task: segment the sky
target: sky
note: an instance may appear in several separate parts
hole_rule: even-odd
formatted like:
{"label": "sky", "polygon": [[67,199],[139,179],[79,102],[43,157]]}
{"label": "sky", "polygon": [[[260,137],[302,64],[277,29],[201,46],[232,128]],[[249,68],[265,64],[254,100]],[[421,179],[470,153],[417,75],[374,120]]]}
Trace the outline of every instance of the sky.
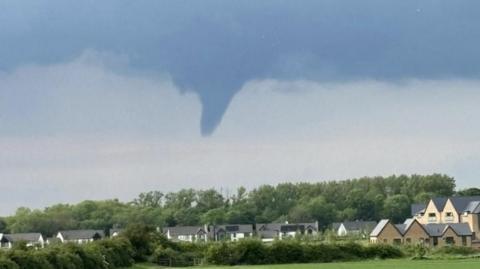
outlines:
{"label": "sky", "polygon": [[117,0],[93,1],[47,0],[25,1],[0,0],[0,177],[5,195],[0,196],[0,214],[10,214],[19,206],[41,207],[61,202],[114,198],[129,200],[141,192],[150,190],[175,191],[184,188],[214,188],[233,192],[240,184],[248,187],[290,181],[318,181],[377,175],[445,173],[455,177],[459,187],[477,186],[480,160],[480,128],[477,123],[480,113],[480,53],[480,18],[476,13],[480,5],[478,1],[407,0],[391,2],[382,0],[351,1],[284,1],[280,0],[250,1]]}

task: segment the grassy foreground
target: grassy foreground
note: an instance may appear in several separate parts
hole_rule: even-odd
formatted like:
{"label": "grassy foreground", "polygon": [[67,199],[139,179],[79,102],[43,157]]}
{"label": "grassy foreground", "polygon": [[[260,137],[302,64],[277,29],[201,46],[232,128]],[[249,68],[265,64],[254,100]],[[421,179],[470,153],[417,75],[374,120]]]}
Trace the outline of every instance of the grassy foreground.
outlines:
{"label": "grassy foreground", "polygon": [[[406,260],[394,260],[378,261],[356,262],[335,263],[317,264],[301,264],[279,265],[242,266],[210,267],[200,267],[204,269],[225,269],[229,268],[262,269],[465,269],[480,268],[480,259],[473,260],[469,259],[463,260],[426,260],[422,261]],[[149,269],[166,268],[164,267],[152,266],[148,265],[136,265],[130,269]]]}

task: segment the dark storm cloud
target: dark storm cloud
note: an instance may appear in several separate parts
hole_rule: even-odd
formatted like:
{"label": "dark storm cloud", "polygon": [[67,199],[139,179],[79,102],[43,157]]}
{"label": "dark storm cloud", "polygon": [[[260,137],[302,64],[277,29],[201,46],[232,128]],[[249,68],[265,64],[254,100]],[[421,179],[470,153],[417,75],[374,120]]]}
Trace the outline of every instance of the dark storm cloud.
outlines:
{"label": "dark storm cloud", "polygon": [[1,1],[0,6],[0,68],[7,71],[26,63],[48,64],[72,59],[86,49],[112,52],[128,56],[133,69],[159,73],[168,72],[182,89],[198,93],[203,105],[201,128],[203,134],[209,135],[219,123],[232,98],[247,80],[264,78],[305,79],[336,81],[363,79],[396,80],[406,78],[478,78],[480,69],[480,28],[480,1],[415,1],[411,0],[395,1],[376,0],[364,1],[282,1],[276,0],[256,1],[146,1],[80,1]]}

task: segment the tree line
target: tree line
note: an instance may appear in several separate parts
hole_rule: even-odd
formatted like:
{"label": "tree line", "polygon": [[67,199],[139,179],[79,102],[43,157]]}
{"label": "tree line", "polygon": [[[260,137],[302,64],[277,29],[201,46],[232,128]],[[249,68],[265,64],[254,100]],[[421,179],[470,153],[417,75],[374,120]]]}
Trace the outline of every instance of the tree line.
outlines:
{"label": "tree line", "polygon": [[275,186],[265,185],[248,191],[241,186],[233,196],[226,197],[214,189],[201,190],[185,189],[175,192],[164,193],[160,191],[153,191],[140,194],[137,198],[129,202],[122,202],[118,200],[86,201],[76,204],[58,204],[39,210],[20,208],[11,216],[0,218],[0,233],[39,232],[47,236],[53,236],[58,230],[75,229],[108,229],[114,227],[125,227],[130,223],[142,223],[148,225],[163,226],[214,224],[231,224],[278,222],[297,222],[318,221],[321,228],[327,228],[332,222],[347,220],[376,220],[387,218],[397,221],[402,221],[410,215],[410,204],[428,201],[431,197],[461,195],[480,195],[480,190],[474,188],[455,192],[455,179],[446,175],[434,174],[430,175],[406,175],[383,177],[369,177],[340,181],[331,181],[312,183],[282,183]]}

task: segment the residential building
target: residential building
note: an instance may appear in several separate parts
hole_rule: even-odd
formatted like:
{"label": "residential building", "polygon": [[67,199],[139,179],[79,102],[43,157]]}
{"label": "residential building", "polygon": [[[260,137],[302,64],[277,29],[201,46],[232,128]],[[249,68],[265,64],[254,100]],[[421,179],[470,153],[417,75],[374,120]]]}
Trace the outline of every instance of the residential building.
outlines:
{"label": "residential building", "polygon": [[266,242],[270,242],[276,239],[282,240],[284,238],[300,236],[307,235],[314,235],[318,233],[318,222],[313,223],[279,223],[257,224],[256,227],[256,231],[257,235],[262,241]]}
{"label": "residential building", "polygon": [[25,246],[34,247],[39,247],[43,248],[45,244],[45,242],[43,236],[39,233],[19,233],[15,234],[0,234],[0,244],[1,248],[12,248],[12,246],[16,243],[23,242],[27,245]]}
{"label": "residential building", "polygon": [[207,242],[209,238],[209,234],[208,225],[202,226],[186,226],[166,227],[162,229],[167,238],[173,241],[198,242]]}
{"label": "residential building", "polygon": [[477,196],[473,197],[443,197],[431,199],[427,204],[415,204],[411,206],[412,219],[405,220],[405,223],[394,225],[388,220],[382,220],[377,226],[371,234],[371,242],[376,243],[402,243],[407,244],[416,242],[435,247],[436,246],[452,245],[461,246],[470,246],[480,248],[480,223],[479,219],[480,213],[480,197]]}
{"label": "residential building", "polygon": [[231,224],[227,225],[214,225],[209,227],[209,232],[210,238],[216,241],[226,240],[231,241],[236,241],[240,240],[244,238],[252,237],[254,233],[253,229],[253,225],[249,224]]}
{"label": "residential building", "polygon": [[104,231],[102,230],[70,230],[66,231],[60,231],[58,232],[56,237],[63,243],[70,242],[81,244],[90,242],[101,239],[105,237]]}
{"label": "residential building", "polygon": [[373,221],[362,221],[356,220],[358,221],[345,221],[340,223],[336,223],[332,224],[332,228],[338,236],[358,236],[367,237],[373,230],[377,224],[377,222]]}

